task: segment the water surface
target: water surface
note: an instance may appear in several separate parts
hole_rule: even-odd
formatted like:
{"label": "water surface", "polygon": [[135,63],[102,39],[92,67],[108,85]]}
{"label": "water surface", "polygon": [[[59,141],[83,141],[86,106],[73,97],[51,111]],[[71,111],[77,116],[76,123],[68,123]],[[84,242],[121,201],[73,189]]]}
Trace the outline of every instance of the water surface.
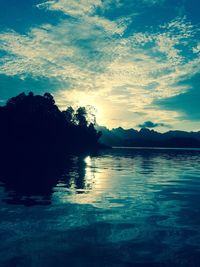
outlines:
{"label": "water surface", "polygon": [[15,266],[25,267],[82,266],[147,266],[200,267],[200,151],[196,150],[142,149],[134,149],[116,148],[111,150],[106,150],[96,155],[81,157],[72,157],[65,170],[57,178],[56,183],[51,183],[51,186],[38,183],[27,190],[27,186],[21,188],[2,183],[0,189],[0,234],[1,238],[0,249],[0,266],[10,267]]}

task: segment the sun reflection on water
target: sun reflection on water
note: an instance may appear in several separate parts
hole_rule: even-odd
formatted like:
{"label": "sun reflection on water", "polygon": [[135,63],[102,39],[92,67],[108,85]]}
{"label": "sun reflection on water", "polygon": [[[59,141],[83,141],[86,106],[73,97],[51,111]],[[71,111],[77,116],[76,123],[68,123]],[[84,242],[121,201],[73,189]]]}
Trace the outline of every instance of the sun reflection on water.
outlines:
{"label": "sun reflection on water", "polygon": [[[61,258],[67,260],[62,266],[90,266],[91,258],[100,262],[105,254],[110,261],[110,266],[115,266],[117,262],[122,262],[122,266],[126,266],[128,257],[131,267],[141,261],[141,266],[164,266],[168,267],[193,266],[199,266],[199,249],[200,231],[199,227],[200,199],[199,191],[200,185],[200,152],[150,151],[137,151],[122,149],[115,150],[103,152],[97,155],[73,157],[65,172],[53,189],[51,200],[49,206],[39,206],[27,207],[16,205],[8,205],[4,202],[0,211],[1,218],[0,229],[4,231],[7,238],[1,244],[4,258],[10,258],[13,264],[13,254],[17,259],[19,251],[15,249],[17,244],[24,255],[30,255],[30,250],[35,256],[39,250],[46,260],[42,266],[49,266],[52,257],[56,257],[56,261]],[[81,264],[71,264],[67,261],[71,258],[80,260]],[[8,255],[7,248],[11,249],[12,254]],[[174,265],[174,259],[177,259],[178,264]],[[26,240],[26,247],[22,240]],[[182,264],[183,257],[186,264]],[[107,266],[106,264],[96,265]]]}

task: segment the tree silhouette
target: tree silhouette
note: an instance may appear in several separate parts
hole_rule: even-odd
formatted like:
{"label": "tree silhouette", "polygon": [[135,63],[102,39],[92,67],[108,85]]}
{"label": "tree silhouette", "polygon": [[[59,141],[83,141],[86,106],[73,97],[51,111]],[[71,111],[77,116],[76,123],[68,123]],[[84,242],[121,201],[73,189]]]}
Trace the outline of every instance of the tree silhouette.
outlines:
{"label": "tree silhouette", "polygon": [[87,118],[87,111],[85,107],[80,107],[75,110],[71,107],[69,107],[64,111],[60,111],[56,105],[53,97],[50,93],[46,93],[42,96],[33,94],[31,91],[28,95],[22,93],[8,100],[5,106],[0,108],[0,121],[1,127],[0,138],[1,154],[0,158],[4,160],[8,159],[13,162],[17,158],[21,158],[25,163],[29,159],[34,162],[39,162],[42,158],[42,162],[45,158],[52,159],[52,160],[59,155],[73,153],[85,152],[95,149],[99,147],[98,141],[101,135],[96,131],[93,123],[88,123]]}
{"label": "tree silhouette", "polygon": [[69,107],[64,111],[63,112],[64,117],[67,123],[69,124],[73,124],[74,122],[74,110],[71,106]]}
{"label": "tree silhouette", "polygon": [[87,122],[86,115],[87,117],[87,112],[85,107],[79,107],[76,112],[75,117],[75,118],[77,125],[84,127],[87,127]]}

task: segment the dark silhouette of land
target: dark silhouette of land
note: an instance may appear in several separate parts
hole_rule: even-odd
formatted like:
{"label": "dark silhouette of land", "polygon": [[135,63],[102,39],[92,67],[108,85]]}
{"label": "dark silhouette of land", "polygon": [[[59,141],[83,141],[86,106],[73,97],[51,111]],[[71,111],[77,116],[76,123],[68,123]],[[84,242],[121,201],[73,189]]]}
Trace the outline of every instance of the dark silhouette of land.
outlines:
{"label": "dark silhouette of land", "polygon": [[84,107],[80,107],[76,110],[69,106],[65,111],[60,111],[56,105],[52,95],[46,92],[44,96],[38,95],[34,95],[31,92],[27,95],[23,93],[8,100],[6,105],[4,107],[0,107],[0,126],[1,124],[0,140],[1,150],[5,157],[8,153],[9,158],[15,153],[25,153],[29,155],[32,152],[36,152],[37,156],[43,154],[47,155],[47,151],[57,153],[73,153],[93,149],[99,146],[98,141],[100,137],[101,133],[95,130],[94,123],[87,120],[87,112]]}
{"label": "dark silhouette of land", "polygon": [[[109,130],[104,127],[98,127],[94,125],[96,121],[94,114],[88,114],[86,107],[80,107],[75,110],[70,106],[64,111],[59,110],[55,103],[53,96],[47,92],[43,96],[34,94],[31,91],[27,96],[24,92],[8,100],[5,106],[0,106],[0,179],[7,191],[12,190],[18,193],[12,197],[12,203],[21,203],[21,196],[26,196],[28,201],[24,203],[33,204],[30,195],[42,195],[46,197],[45,203],[49,203],[52,189],[64,174],[66,185],[70,177],[66,177],[70,170],[78,167],[79,178],[74,182],[78,187],[83,188],[85,164],[83,156],[90,153],[95,153],[101,148],[108,146],[125,146],[148,147],[200,147],[200,132],[192,132],[172,131],[162,134],[155,131],[144,128],[139,131],[132,129],[126,130],[120,127],[115,129]],[[73,163],[70,156],[78,156],[77,162]],[[9,202],[9,198],[5,201]]]}
{"label": "dark silhouette of land", "polygon": [[27,186],[33,190],[38,188],[42,189],[44,184],[49,184],[49,188],[43,187],[48,190],[53,186],[64,168],[69,165],[69,155],[78,155],[98,150],[101,146],[98,141],[101,135],[94,127],[95,121],[94,116],[90,116],[93,120],[89,119],[89,115],[85,107],[80,107],[75,110],[70,106],[64,111],[60,111],[56,105],[53,96],[47,92],[43,96],[34,94],[31,92],[27,96],[24,92],[8,100],[5,106],[0,107],[0,125],[1,129],[0,134],[0,180],[16,187],[27,190]]}
{"label": "dark silhouette of land", "polygon": [[98,127],[96,128],[102,132],[102,136],[100,140],[105,144],[111,146],[139,147],[168,147],[175,148],[173,147],[182,148],[200,148],[200,132],[173,131],[172,130],[165,133],[160,133],[154,130],[151,130],[147,128],[143,128],[138,131],[134,129],[124,129],[120,127],[110,130],[105,127]]}

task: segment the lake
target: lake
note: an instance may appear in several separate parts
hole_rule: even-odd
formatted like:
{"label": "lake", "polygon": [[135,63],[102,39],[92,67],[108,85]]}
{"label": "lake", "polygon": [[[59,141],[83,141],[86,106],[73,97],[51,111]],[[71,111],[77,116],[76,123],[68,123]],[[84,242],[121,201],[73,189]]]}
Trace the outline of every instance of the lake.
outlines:
{"label": "lake", "polygon": [[38,182],[34,185],[28,183],[22,188],[1,183],[0,190],[0,234],[1,238],[0,249],[0,266],[5,267],[50,267],[79,266],[88,267],[109,266],[164,267],[200,267],[200,150],[168,149],[149,149],[115,148],[102,151],[91,156],[71,157],[64,171],[58,175],[56,182],[49,185]]}

